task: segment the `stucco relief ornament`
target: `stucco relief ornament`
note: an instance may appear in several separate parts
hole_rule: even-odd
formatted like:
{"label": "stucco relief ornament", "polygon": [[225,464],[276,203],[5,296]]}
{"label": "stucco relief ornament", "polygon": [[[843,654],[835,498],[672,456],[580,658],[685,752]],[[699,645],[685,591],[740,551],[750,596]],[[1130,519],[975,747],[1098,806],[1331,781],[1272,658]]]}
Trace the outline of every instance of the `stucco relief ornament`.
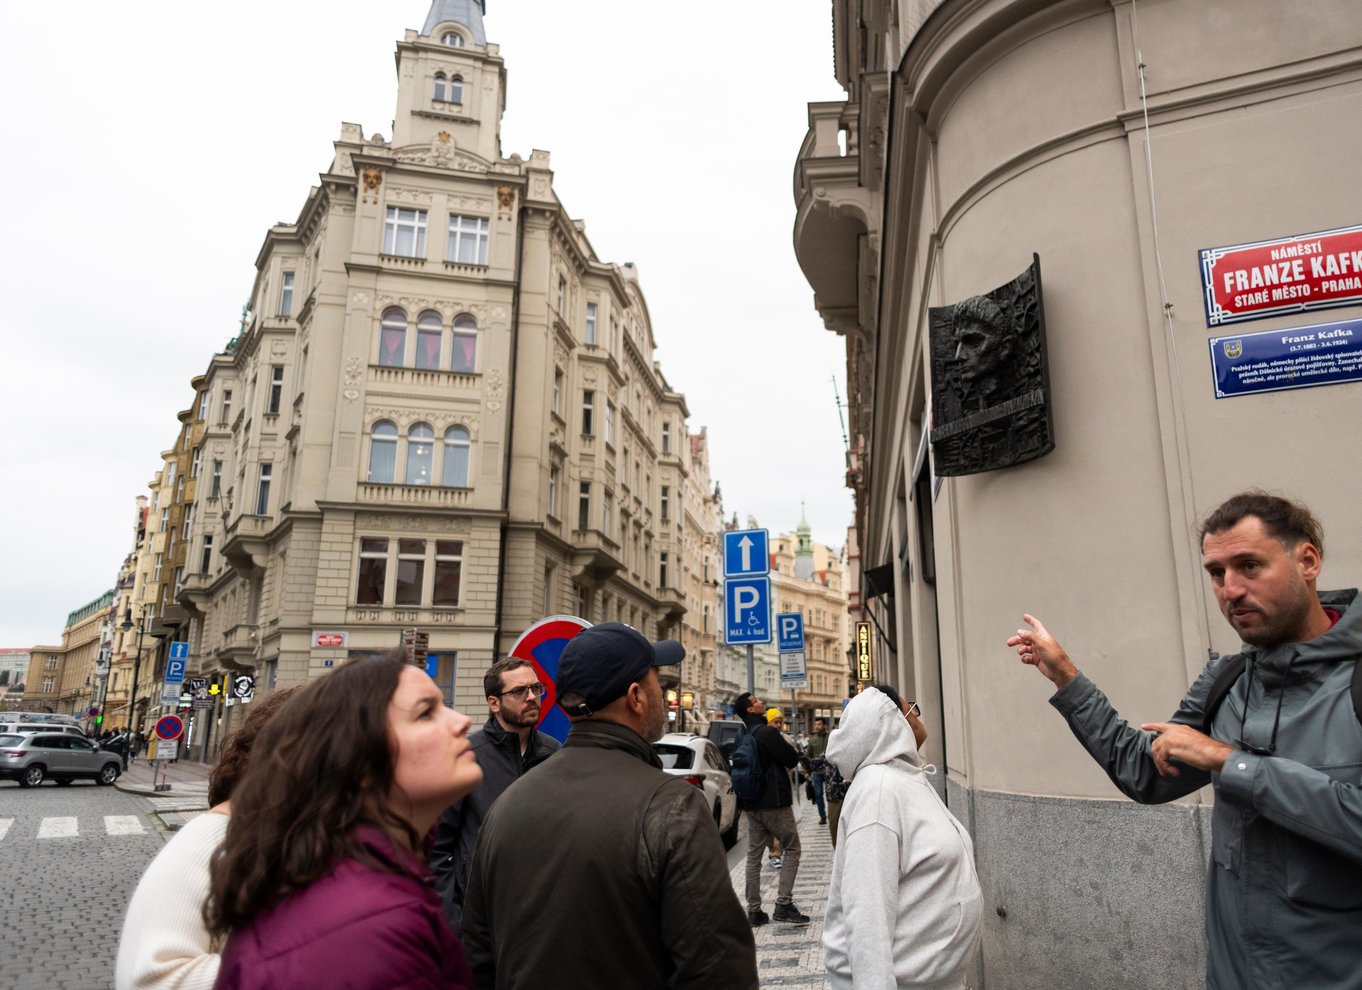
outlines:
{"label": "stucco relief ornament", "polygon": [[440,131],[432,141],[431,150],[435,165],[447,168],[452,166],[454,158],[454,145],[451,134],[447,131]]}
{"label": "stucco relief ornament", "polygon": [[370,193],[373,197],[372,202],[378,203],[378,191],[382,182],[382,171],[377,168],[366,168],[362,175],[362,183],[363,189],[362,202],[369,202]]}
{"label": "stucco relief ornament", "polygon": [[368,293],[358,292],[352,296],[352,304],[357,307],[362,307],[367,306],[369,299]]}
{"label": "stucco relief ornament", "polygon": [[349,402],[354,402],[359,396],[358,386],[362,378],[362,363],[360,357],[352,356],[347,362],[344,374],[344,384],[343,397]]}
{"label": "stucco relief ornament", "polygon": [[274,340],[271,345],[271,353],[275,356],[282,356],[287,354],[288,348],[287,343],[282,340]]}
{"label": "stucco relief ornament", "polygon": [[499,218],[509,218],[514,208],[516,199],[516,188],[511,185],[500,185],[497,190],[498,214]]}

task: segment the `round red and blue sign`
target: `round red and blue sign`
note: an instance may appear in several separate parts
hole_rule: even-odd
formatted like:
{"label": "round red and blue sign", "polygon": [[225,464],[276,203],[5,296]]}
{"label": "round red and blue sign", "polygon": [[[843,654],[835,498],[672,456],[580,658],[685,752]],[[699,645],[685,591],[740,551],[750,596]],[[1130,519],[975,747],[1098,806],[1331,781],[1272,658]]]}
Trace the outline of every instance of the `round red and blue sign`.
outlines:
{"label": "round red and blue sign", "polygon": [[164,740],[176,740],[183,734],[183,722],[181,718],[175,715],[167,715],[160,718],[156,723],[154,731],[157,737]]}
{"label": "round red and blue sign", "polygon": [[560,741],[565,741],[571,724],[566,714],[556,704],[556,678],[560,656],[568,640],[592,624],[575,616],[556,615],[540,620],[527,629],[517,640],[510,651],[510,656],[529,662],[547,691],[541,702],[541,715],[538,729]]}

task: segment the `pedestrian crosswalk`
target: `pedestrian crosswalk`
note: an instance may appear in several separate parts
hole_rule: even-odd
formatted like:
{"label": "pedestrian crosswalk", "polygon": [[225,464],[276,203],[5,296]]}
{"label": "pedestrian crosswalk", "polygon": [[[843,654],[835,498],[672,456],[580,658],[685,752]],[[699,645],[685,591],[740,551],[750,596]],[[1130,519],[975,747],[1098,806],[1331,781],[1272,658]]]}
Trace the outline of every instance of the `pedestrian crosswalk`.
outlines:
{"label": "pedestrian crosswalk", "polygon": [[83,820],[77,816],[50,816],[34,821],[20,822],[17,828],[15,818],[0,818],[0,842],[7,838],[36,838],[40,840],[87,837],[98,835],[118,836],[146,834],[149,830],[147,824],[137,815],[107,815],[103,816],[91,816]]}

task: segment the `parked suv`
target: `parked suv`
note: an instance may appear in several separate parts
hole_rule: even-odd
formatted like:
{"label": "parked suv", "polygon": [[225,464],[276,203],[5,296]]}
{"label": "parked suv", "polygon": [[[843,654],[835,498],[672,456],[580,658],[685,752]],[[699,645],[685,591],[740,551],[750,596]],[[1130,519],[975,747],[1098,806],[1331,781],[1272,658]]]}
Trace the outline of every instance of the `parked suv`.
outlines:
{"label": "parked suv", "polygon": [[37,786],[49,777],[61,785],[67,785],[74,779],[92,779],[101,785],[111,785],[121,773],[121,761],[118,755],[101,750],[90,740],[64,732],[47,732],[24,734],[11,733],[0,735],[0,779],[16,779],[23,788]]}
{"label": "parked suv", "polygon": [[690,733],[669,733],[653,744],[666,772],[682,777],[699,788],[710,808],[725,849],[729,849],[736,843],[739,818],[736,797],[733,792],[728,763],[715,745],[707,739]]}
{"label": "parked suv", "polygon": [[58,723],[40,723],[0,721],[0,734],[31,734],[37,732],[50,733],[57,732],[66,733],[81,738],[87,738],[85,734],[80,727],[74,724]]}
{"label": "parked suv", "polygon": [[707,727],[707,738],[716,745],[726,760],[730,757],[737,744],[746,730],[745,724],[741,720],[712,720]]}

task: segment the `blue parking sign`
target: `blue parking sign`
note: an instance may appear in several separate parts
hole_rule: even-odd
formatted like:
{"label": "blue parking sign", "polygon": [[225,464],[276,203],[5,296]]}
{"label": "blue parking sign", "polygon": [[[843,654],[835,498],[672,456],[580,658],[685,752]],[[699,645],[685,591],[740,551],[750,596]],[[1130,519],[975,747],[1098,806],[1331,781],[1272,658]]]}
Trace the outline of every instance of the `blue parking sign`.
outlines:
{"label": "blue parking sign", "polygon": [[771,642],[770,603],[770,579],[766,577],[731,579],[725,582],[725,642],[730,645],[767,643]]}
{"label": "blue parking sign", "polygon": [[803,651],[805,647],[803,627],[803,613],[781,613],[776,616],[776,635],[778,646],[778,652],[782,653]]}

